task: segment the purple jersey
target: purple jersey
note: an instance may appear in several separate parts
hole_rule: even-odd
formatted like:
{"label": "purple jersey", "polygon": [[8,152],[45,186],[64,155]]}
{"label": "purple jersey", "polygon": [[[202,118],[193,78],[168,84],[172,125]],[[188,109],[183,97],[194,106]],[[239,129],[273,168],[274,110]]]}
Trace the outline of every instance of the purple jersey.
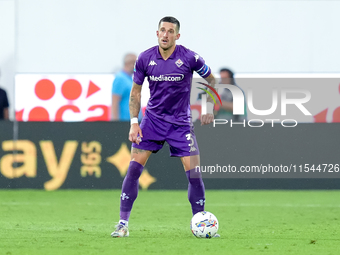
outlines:
{"label": "purple jersey", "polygon": [[148,77],[150,92],[150,98],[147,105],[146,111],[156,117],[173,124],[182,125],[187,125],[191,123],[190,98],[192,75],[195,70],[201,77],[205,78],[209,76],[211,72],[210,68],[206,65],[204,60],[196,53],[180,45],[176,45],[175,49],[171,56],[165,61],[159,52],[158,46],[153,47],[141,53],[136,61],[133,80],[137,85],[142,85],[145,77]]}

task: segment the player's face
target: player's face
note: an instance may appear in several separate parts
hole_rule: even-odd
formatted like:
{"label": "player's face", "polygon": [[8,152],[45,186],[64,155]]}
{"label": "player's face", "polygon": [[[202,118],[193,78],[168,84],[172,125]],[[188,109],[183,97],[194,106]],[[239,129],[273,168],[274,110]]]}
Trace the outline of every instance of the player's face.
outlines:
{"label": "player's face", "polygon": [[158,41],[159,45],[163,50],[167,50],[175,46],[175,41],[179,39],[180,35],[177,31],[177,25],[172,23],[166,22],[161,22],[161,23],[157,32]]}

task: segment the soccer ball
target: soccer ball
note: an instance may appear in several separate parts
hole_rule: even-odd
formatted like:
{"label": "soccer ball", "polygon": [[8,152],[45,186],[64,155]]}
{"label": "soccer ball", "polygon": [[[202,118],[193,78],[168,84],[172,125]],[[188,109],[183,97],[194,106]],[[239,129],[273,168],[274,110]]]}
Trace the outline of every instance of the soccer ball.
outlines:
{"label": "soccer ball", "polygon": [[192,217],[190,226],[191,228],[192,234],[198,238],[210,238],[214,236],[217,232],[218,228],[218,221],[214,214],[210,212],[204,211],[202,211],[197,213]]}

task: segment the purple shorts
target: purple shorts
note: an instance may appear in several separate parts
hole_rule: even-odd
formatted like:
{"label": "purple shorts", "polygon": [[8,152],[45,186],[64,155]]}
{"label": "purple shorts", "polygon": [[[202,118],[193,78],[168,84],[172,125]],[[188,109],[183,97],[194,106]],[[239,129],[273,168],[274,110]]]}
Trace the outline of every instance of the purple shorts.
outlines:
{"label": "purple shorts", "polygon": [[199,155],[199,151],[198,146],[194,132],[194,128],[193,125],[178,125],[167,122],[157,118],[150,114],[146,112],[145,116],[144,116],[140,125],[142,131],[143,137],[141,142],[137,145],[136,143],[132,143],[132,147],[144,150],[152,151],[153,153],[157,153],[163,146],[166,141],[170,145],[170,156],[175,157],[181,157],[188,156]]}

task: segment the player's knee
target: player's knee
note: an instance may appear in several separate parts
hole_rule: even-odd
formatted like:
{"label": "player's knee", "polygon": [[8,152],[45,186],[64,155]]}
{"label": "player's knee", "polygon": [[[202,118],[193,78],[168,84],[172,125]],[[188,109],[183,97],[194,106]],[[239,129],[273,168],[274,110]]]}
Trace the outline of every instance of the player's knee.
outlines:
{"label": "player's knee", "polygon": [[200,157],[199,155],[195,155],[193,156],[189,156],[183,157],[181,158],[183,166],[186,172],[187,171],[192,171],[192,169],[196,169],[200,164]]}
{"label": "player's knee", "polygon": [[145,166],[146,163],[148,159],[151,154],[152,153],[148,151],[144,151],[140,150],[138,152],[133,150],[131,154],[131,161],[134,161],[144,166]]}

